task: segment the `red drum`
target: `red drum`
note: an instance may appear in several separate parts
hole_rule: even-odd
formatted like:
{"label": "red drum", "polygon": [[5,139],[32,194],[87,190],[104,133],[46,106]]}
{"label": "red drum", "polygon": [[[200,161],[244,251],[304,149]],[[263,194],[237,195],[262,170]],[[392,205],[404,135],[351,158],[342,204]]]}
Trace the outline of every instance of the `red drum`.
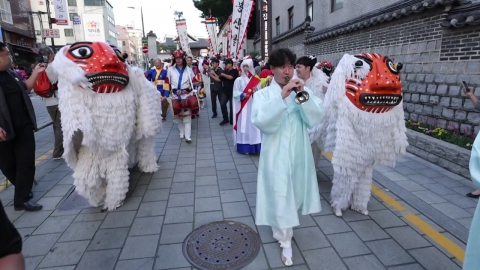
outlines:
{"label": "red drum", "polygon": [[193,96],[189,96],[186,101],[186,107],[184,108],[191,110],[192,112],[192,114],[198,114],[199,108],[199,103],[196,95],[191,95]]}
{"label": "red drum", "polygon": [[174,116],[180,114],[183,109],[186,109],[191,110],[193,115],[199,114],[198,113],[199,109],[199,105],[198,100],[196,95],[192,95],[185,99],[180,100],[175,98],[172,99],[172,107],[174,112]]}

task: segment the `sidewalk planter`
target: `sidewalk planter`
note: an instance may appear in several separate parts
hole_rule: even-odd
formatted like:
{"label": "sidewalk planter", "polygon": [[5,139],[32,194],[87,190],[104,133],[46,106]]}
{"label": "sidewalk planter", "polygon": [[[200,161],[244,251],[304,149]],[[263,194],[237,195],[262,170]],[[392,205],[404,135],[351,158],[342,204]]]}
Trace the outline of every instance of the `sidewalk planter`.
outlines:
{"label": "sidewalk planter", "polygon": [[443,141],[421,133],[408,129],[407,130],[407,135],[409,146],[407,147],[407,151],[428,161],[452,172],[463,176],[470,180],[469,165],[470,153],[471,151],[466,149]]}

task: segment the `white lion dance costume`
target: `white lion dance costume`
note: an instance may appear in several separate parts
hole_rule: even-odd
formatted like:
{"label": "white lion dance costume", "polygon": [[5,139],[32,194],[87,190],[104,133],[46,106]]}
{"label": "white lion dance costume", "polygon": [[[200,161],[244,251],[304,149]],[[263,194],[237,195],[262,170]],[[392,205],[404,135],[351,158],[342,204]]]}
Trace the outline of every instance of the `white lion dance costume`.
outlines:
{"label": "white lion dance costume", "polygon": [[[63,158],[74,171],[74,184],[78,193],[88,199],[92,206],[98,206],[104,203],[104,210],[114,210],[122,205],[128,191],[129,183],[129,175],[128,166],[138,160],[138,168],[144,172],[153,172],[157,170],[156,156],[154,150],[154,136],[161,132],[161,106],[157,89],[145,79],[142,70],[126,65],[125,60],[126,56],[104,42],[79,42],[69,46],[65,46],[58,52],[50,66],[58,78],[59,98],[65,152]],[[74,145],[73,134],[83,134],[81,146]]]}
{"label": "white lion dance costume", "polygon": [[399,74],[402,65],[394,63],[386,57],[373,53],[365,53],[355,56],[344,54],[332,76],[325,98],[325,105],[326,115],[322,124],[310,134],[312,139],[320,142],[324,151],[333,153],[332,164],[334,169],[333,186],[331,192],[331,202],[334,212],[338,217],[350,205],[352,210],[368,215],[367,205],[371,196],[371,190],[373,169],[375,165],[395,166],[396,157],[406,153],[407,141],[402,98],[402,86]]}

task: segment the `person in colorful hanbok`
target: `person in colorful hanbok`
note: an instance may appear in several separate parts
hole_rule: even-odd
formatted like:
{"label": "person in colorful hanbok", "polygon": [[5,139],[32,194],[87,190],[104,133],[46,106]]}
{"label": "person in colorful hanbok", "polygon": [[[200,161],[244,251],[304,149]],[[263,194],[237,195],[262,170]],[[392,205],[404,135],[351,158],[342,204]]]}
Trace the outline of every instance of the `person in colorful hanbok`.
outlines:
{"label": "person in colorful hanbok", "polygon": [[[255,93],[253,101],[252,114],[252,123],[263,133],[261,154],[258,167],[256,209],[256,225],[266,225],[272,227],[273,237],[278,240],[282,249],[281,256],[283,263],[287,266],[293,265],[291,240],[293,235],[293,227],[300,225],[297,210],[301,209],[302,215],[317,213],[321,211],[320,197],[308,130],[318,124],[323,116],[323,108],[322,101],[315,96],[299,79],[291,79],[294,73],[295,57],[289,49],[276,49],[270,53],[269,62],[272,67],[274,78],[269,86]],[[296,91],[306,91],[309,96],[305,103],[297,104]]]}
{"label": "person in colorful hanbok", "polygon": [[[465,260],[463,266],[463,270],[476,270],[480,269],[480,201],[479,201],[472,221],[469,233],[465,256]],[[470,160],[469,167],[471,179],[477,188],[480,189],[480,136],[477,136],[474,142],[472,147]],[[465,94],[470,97],[473,89],[464,89]]]}
{"label": "person in colorful hanbok", "polygon": [[[182,50],[177,50],[173,52],[173,56],[175,60],[175,65],[169,68],[167,76],[171,85],[172,93],[172,99],[187,99],[193,95],[194,95],[193,91],[194,75],[192,69],[187,67],[187,63],[185,58],[185,54]],[[185,138],[186,143],[191,143],[191,125],[193,113],[190,109],[182,109],[179,113],[174,113],[174,121],[178,126],[179,131],[181,139]]]}
{"label": "person in colorful hanbok", "polygon": [[163,69],[164,63],[159,59],[155,59],[154,64],[155,68],[146,71],[145,74],[147,79],[152,82],[159,92],[160,93],[160,97],[162,104],[162,120],[165,121],[167,113],[169,106],[169,101],[170,91],[169,84],[167,76],[167,70]]}
{"label": "person in colorful hanbok", "polygon": [[232,103],[234,112],[233,119],[233,126],[234,124],[233,135],[234,143],[236,146],[237,152],[244,154],[260,154],[262,136],[260,131],[251,121],[251,117],[254,94],[260,87],[260,78],[255,73],[252,59],[245,57],[241,64],[242,70],[242,75],[236,79],[234,83],[233,94],[234,99]]}

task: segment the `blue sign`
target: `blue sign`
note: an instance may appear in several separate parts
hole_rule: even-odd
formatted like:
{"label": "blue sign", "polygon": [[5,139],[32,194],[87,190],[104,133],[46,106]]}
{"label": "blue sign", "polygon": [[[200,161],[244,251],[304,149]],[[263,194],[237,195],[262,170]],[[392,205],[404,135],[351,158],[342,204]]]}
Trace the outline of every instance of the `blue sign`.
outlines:
{"label": "blue sign", "polygon": [[80,16],[76,15],[77,16],[73,16],[73,23],[74,25],[78,25],[81,24]]}

